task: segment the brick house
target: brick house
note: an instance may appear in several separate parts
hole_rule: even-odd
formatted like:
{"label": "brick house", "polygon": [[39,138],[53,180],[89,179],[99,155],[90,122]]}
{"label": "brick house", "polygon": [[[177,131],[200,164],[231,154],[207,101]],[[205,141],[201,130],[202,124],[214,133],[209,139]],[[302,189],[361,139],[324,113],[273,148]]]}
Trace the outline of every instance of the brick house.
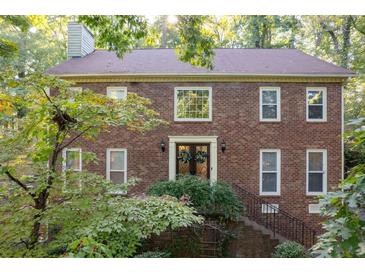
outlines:
{"label": "brick house", "polygon": [[[343,176],[343,145],[341,136],[343,128],[343,84],[347,78],[353,76],[353,72],[326,62],[295,49],[215,49],[214,70],[194,67],[179,61],[173,49],[148,49],[134,50],[120,59],[112,51],[94,50],[92,34],[82,26],[74,23],[69,25],[68,61],[49,69],[48,73],[76,82],[76,87],[86,88],[122,100],[130,91],[152,100],[152,107],[159,112],[162,118],[170,122],[168,126],[158,128],[144,135],[127,131],[123,128],[113,128],[107,133],[102,133],[96,142],[83,141],[64,152],[65,158],[71,152],[80,153],[80,160],[66,161],[66,168],[85,169],[98,173],[117,183],[122,183],[132,177],[138,177],[142,181],[132,191],[142,193],[154,182],[167,179],[175,179],[177,174],[194,174],[208,179],[212,182],[222,180],[236,184],[307,223],[315,225],[319,220],[317,195],[325,193],[335,187]],[[96,152],[99,164],[82,165],[81,156],[82,151]]]}

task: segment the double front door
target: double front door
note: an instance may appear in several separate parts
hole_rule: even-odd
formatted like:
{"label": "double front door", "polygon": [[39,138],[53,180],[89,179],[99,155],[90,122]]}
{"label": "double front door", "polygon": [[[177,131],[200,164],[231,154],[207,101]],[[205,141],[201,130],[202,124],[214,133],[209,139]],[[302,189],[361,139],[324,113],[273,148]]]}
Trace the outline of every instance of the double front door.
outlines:
{"label": "double front door", "polygon": [[176,143],[176,176],[183,175],[193,175],[198,176],[205,179],[210,179],[210,144],[204,144],[190,143],[192,144],[184,143],[182,144]]}

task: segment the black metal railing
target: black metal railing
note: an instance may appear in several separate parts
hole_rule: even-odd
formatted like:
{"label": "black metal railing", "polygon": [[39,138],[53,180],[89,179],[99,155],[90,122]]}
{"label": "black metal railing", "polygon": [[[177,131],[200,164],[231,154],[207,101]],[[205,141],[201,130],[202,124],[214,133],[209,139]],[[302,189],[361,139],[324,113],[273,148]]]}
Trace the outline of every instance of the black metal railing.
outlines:
{"label": "black metal railing", "polygon": [[251,193],[240,186],[236,184],[232,184],[233,187],[237,195],[244,205],[246,210],[245,215],[247,218],[268,229],[274,234],[274,236],[278,235],[288,240],[296,241],[297,242],[308,248],[314,245],[316,241],[317,231],[307,225],[301,220],[293,216],[281,209],[274,206],[255,194]]}

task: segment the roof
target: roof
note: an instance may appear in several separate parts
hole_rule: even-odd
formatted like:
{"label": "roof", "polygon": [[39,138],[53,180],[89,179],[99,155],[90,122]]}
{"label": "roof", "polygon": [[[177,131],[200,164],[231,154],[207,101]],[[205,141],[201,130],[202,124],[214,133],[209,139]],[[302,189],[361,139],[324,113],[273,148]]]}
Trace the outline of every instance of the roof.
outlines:
{"label": "roof", "polygon": [[344,77],[353,76],[356,74],[349,70],[324,61],[295,49],[246,49],[242,48],[236,49],[215,49],[214,66],[213,70],[196,67],[180,61],[177,56],[174,49],[137,49],[128,53],[120,60],[113,51],[97,50],[84,57],[70,59],[48,70],[46,73],[60,75],[127,75],[131,74],[136,75],[140,74],[144,75],[195,74],[212,75],[216,74],[258,75],[280,75],[284,76],[288,75],[299,76],[339,76]]}

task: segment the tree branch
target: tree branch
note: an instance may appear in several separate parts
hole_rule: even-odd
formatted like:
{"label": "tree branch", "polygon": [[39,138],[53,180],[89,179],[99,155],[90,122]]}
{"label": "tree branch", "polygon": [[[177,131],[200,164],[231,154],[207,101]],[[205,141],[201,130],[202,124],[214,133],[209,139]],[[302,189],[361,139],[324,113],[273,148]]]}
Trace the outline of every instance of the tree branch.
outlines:
{"label": "tree branch", "polygon": [[30,192],[28,187],[22,182],[17,178],[12,175],[9,171],[5,171],[5,173],[10,180],[14,182],[24,190],[26,191],[28,195],[29,195],[33,198],[35,198],[36,195],[34,193]]}
{"label": "tree branch", "polygon": [[62,150],[73,143],[74,142],[80,137],[84,134],[93,127],[91,126],[89,126],[78,134],[65,144],[60,147],[59,150],[60,151]]}
{"label": "tree branch", "polygon": [[352,23],[352,24],[357,31],[364,35],[365,35],[365,30],[360,29],[357,25],[356,23],[357,19],[355,18],[353,17],[355,16],[350,16]]}

